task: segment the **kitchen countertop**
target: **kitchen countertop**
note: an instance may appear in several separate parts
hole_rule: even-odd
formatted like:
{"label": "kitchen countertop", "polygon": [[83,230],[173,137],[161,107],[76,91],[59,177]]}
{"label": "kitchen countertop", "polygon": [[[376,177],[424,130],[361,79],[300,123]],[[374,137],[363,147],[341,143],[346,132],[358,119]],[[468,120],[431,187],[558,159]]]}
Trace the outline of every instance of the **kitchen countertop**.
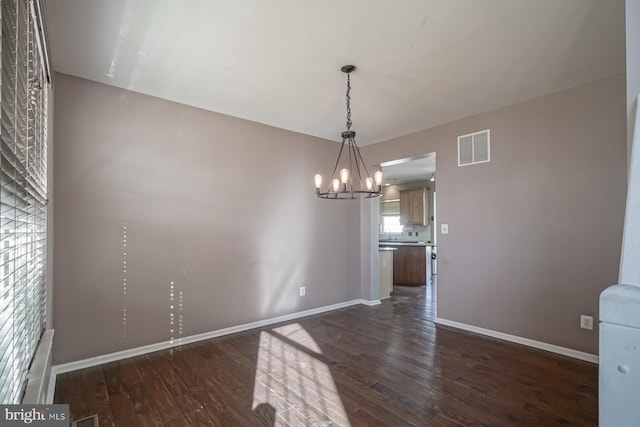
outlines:
{"label": "kitchen countertop", "polygon": [[430,243],[428,243],[424,241],[413,242],[405,241],[390,241],[387,240],[383,241],[379,241],[379,246],[420,246],[425,247],[429,246],[434,247],[437,245]]}

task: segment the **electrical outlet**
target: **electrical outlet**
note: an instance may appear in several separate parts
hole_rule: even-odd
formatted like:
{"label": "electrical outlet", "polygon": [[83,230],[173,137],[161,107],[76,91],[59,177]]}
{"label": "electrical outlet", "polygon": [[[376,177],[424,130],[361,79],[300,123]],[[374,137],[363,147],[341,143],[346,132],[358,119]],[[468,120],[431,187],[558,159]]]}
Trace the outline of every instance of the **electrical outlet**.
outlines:
{"label": "electrical outlet", "polygon": [[441,224],[441,234],[448,234],[448,224]]}
{"label": "electrical outlet", "polygon": [[299,295],[301,296],[305,296],[306,294],[306,286],[305,288],[304,286],[299,288]]}
{"label": "electrical outlet", "polygon": [[580,327],[584,329],[591,330],[593,330],[593,316],[581,315],[580,318]]}

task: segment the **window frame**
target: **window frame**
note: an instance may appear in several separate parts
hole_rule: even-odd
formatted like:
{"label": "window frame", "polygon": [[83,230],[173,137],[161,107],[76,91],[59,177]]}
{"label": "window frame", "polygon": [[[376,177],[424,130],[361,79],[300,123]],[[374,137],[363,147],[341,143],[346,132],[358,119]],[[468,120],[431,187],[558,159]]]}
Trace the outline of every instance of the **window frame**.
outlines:
{"label": "window frame", "polygon": [[24,394],[29,369],[46,326],[47,290],[47,129],[48,125],[47,112],[48,98],[47,85],[51,82],[43,34],[42,12],[39,2],[34,0],[0,0],[1,14],[0,42],[2,47],[0,67],[0,190],[0,332],[0,403],[7,404],[20,403]]}

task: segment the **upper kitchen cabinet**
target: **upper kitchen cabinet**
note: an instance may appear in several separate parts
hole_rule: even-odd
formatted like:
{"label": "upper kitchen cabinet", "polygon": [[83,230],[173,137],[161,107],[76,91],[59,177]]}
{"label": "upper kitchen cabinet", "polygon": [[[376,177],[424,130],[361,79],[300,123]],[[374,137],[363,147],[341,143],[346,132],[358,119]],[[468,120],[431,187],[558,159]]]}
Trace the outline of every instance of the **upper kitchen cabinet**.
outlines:
{"label": "upper kitchen cabinet", "polygon": [[413,225],[426,226],[430,224],[431,213],[430,212],[430,200],[429,189],[425,188],[412,190],[400,191],[400,223],[403,225]]}

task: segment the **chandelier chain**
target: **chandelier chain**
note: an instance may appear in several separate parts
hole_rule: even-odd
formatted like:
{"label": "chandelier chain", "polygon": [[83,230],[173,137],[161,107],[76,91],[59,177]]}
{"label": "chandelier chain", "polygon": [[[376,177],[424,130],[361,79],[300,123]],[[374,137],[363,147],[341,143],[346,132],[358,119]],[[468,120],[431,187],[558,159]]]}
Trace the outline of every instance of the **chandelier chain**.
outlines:
{"label": "chandelier chain", "polygon": [[350,82],[350,75],[351,74],[347,73],[347,84],[346,99],[347,115],[347,119],[346,124],[347,130],[350,130],[352,125],[351,116],[351,108],[350,103],[351,99],[350,94],[351,87]]}

